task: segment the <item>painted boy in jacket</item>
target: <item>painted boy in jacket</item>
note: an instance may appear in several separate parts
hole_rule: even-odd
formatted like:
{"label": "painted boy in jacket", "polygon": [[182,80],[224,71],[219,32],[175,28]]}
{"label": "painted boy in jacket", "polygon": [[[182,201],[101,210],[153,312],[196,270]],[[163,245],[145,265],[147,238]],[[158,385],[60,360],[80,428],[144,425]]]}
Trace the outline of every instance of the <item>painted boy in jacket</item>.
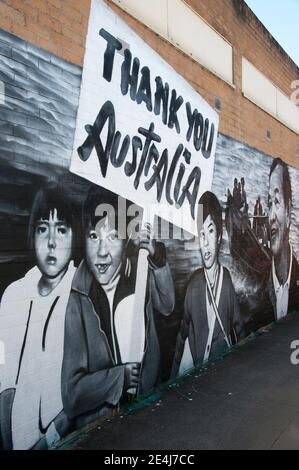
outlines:
{"label": "painted boy in jacket", "polygon": [[203,215],[201,224],[198,219],[198,231],[199,243],[203,266],[192,275],[187,288],[184,307],[184,314],[177,341],[171,376],[175,375],[209,360],[210,357],[216,357],[242,337],[243,329],[238,302],[229,271],[219,263],[219,251],[222,238],[222,212],[220,204],[216,196],[210,192],[205,192],[199,202],[202,212],[199,209],[199,215]]}
{"label": "painted boy in jacket", "polygon": [[[136,258],[130,256],[131,242],[120,236],[116,229],[118,225],[112,222],[107,214],[102,217],[97,217],[97,208],[103,201],[103,190],[96,188],[90,191],[83,208],[83,226],[85,242],[85,257],[75,274],[66,315],[64,357],[62,375],[62,384],[64,408],[68,416],[76,421],[76,427],[80,427],[93,420],[108,413],[126,396],[127,391],[133,388],[138,389],[138,394],[145,394],[159,382],[160,368],[160,351],[154,316],[158,314],[169,315],[174,307],[174,287],[163,244],[154,241],[151,236],[150,226],[140,234],[139,247],[148,250],[148,265],[143,268],[148,271],[148,278],[144,312],[145,318],[145,329],[135,334],[144,336],[144,354],[141,362],[127,362],[128,350],[130,348],[128,327],[134,304],[136,272]],[[116,208],[116,203],[111,197],[112,206]],[[116,219],[125,214],[116,214]]]}

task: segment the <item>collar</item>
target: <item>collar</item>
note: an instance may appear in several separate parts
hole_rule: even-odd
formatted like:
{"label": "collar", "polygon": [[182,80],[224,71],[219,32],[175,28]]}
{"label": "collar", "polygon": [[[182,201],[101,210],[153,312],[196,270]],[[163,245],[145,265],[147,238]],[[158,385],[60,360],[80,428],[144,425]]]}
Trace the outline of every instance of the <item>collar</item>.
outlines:
{"label": "collar", "polygon": [[[73,277],[76,271],[76,269],[73,261],[70,261],[67,270],[64,275],[62,279],[58,285],[60,290],[63,292],[65,290],[66,286],[70,286]],[[55,289],[52,291],[55,291],[56,287]]]}
{"label": "collar", "polygon": [[113,279],[109,284],[101,286],[105,292],[107,296],[111,293],[114,292],[115,292],[116,289],[120,279],[120,274],[118,273],[119,274],[115,277]]}
{"label": "collar", "polygon": [[217,286],[219,278],[220,266],[218,262],[215,270],[213,282],[212,283],[209,279],[208,272],[206,268],[204,268],[204,271],[207,282],[209,282],[210,285],[213,291],[214,292],[217,288]]}
{"label": "collar", "polygon": [[[65,286],[70,285],[76,271],[73,260],[71,260],[65,273],[60,282],[50,293],[57,292],[59,289],[62,293],[66,288]],[[28,288],[26,284],[26,290],[31,288],[35,290],[34,291],[38,290],[38,284],[42,276],[40,269],[36,266],[35,266],[27,272],[24,277],[25,280],[28,281]]]}
{"label": "collar", "polygon": [[276,292],[280,291],[278,290],[285,287],[286,286],[290,286],[291,277],[293,262],[293,252],[291,244],[289,244],[290,250],[290,266],[289,271],[288,278],[285,284],[283,285],[280,284],[276,274],[274,258],[273,256],[272,261],[272,276],[274,287],[275,292]]}
{"label": "collar", "polygon": [[213,287],[211,284],[208,277],[206,269],[204,267],[204,272],[206,283],[206,299],[210,301],[206,303],[208,308],[209,303],[211,306],[212,299],[211,299],[209,290],[208,285],[209,284],[211,288],[216,305],[219,306],[220,296],[222,290],[223,282],[223,277],[224,273],[222,265],[218,265],[217,271],[216,272]]}
{"label": "collar", "polygon": [[[89,296],[92,283],[93,283],[94,278],[87,265],[85,261],[86,260],[82,260],[74,276],[72,286],[72,290],[84,295]],[[130,293],[133,293],[135,288],[135,279],[136,273],[130,269],[128,269],[128,263],[127,263],[124,270],[122,264],[114,277],[114,280],[119,290],[120,286]]]}
{"label": "collar", "polygon": [[88,296],[90,291],[91,286],[93,279],[93,277],[87,266],[85,261],[83,260],[82,260],[74,276],[72,286],[72,290],[73,290],[81,294]]}
{"label": "collar", "polygon": [[117,269],[109,283],[110,284],[104,285],[102,285],[102,287],[106,293],[115,290],[120,278],[121,264],[122,263],[120,263]]}

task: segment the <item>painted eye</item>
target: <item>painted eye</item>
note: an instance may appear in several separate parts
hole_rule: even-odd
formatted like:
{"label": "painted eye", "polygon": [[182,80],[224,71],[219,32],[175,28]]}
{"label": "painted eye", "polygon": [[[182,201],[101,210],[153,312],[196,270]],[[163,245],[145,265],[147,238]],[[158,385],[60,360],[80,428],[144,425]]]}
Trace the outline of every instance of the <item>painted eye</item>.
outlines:
{"label": "painted eye", "polygon": [[89,234],[89,238],[93,240],[97,240],[98,238],[97,233],[95,231],[91,231]]}
{"label": "painted eye", "polygon": [[65,227],[59,227],[58,229],[58,233],[62,235],[65,235],[67,232],[67,228]]}
{"label": "painted eye", "polygon": [[45,226],[41,226],[43,225],[39,226],[36,228],[36,233],[39,234],[43,234],[47,231],[47,227]]}

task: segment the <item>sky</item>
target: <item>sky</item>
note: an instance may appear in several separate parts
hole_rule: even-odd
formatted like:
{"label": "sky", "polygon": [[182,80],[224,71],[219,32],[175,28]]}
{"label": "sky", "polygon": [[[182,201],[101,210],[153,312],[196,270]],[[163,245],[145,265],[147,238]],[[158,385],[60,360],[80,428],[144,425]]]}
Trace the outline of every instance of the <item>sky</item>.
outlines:
{"label": "sky", "polygon": [[299,0],[245,0],[248,5],[265,26],[298,66],[299,66]]}

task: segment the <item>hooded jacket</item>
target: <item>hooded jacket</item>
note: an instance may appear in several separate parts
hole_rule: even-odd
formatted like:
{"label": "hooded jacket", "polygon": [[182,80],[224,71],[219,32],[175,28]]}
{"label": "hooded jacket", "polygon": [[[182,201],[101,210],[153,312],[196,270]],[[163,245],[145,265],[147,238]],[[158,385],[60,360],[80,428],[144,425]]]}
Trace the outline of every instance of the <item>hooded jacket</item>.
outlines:
{"label": "hooded jacket", "polygon": [[[111,317],[108,312],[109,306],[105,293],[98,283],[95,288],[94,278],[83,260],[75,274],[66,313],[64,355],[62,371],[62,394],[64,409],[70,419],[75,419],[75,426],[78,428],[108,413],[117,406],[124,393],[125,365],[120,362],[119,354],[113,354],[107,328],[104,324],[106,319]],[[159,267],[150,261],[145,308],[145,349],[141,365],[138,395],[146,394],[150,389],[158,384],[160,376],[160,350],[154,317],[156,312],[168,316],[174,308],[174,287],[169,267],[163,255],[164,261],[160,260]],[[118,304],[130,296],[134,296],[136,269],[132,269],[130,275],[122,272],[115,292],[113,310],[117,308]],[[95,298],[95,289],[100,297],[100,301]]]}

